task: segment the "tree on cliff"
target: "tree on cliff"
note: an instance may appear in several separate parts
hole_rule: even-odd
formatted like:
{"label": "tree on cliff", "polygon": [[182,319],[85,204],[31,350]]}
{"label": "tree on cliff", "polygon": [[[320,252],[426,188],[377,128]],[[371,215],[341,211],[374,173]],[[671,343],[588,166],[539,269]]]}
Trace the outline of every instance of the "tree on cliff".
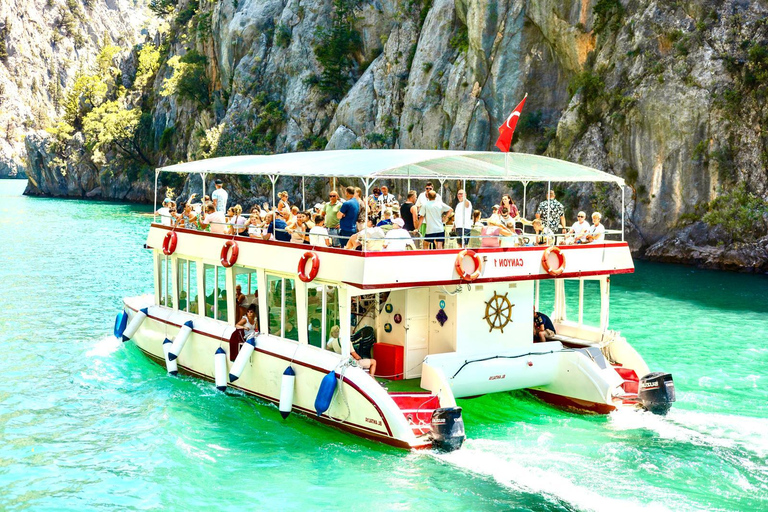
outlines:
{"label": "tree on cliff", "polygon": [[92,110],[83,121],[83,131],[86,138],[86,145],[92,153],[94,163],[101,164],[105,163],[105,154],[112,149],[116,149],[125,156],[152,167],[153,163],[146,155],[142,149],[146,145],[145,136],[147,132],[147,120],[151,123],[151,119],[148,115],[144,115],[140,108],[126,109],[122,108],[118,101],[108,101]]}
{"label": "tree on cliff", "polygon": [[353,0],[333,0],[334,11],[329,28],[318,28],[316,32],[316,45],[314,49],[315,54],[323,69],[318,82],[318,87],[331,100],[340,100],[351,87],[353,80],[352,72],[356,64],[354,54],[360,50],[362,44],[360,34],[353,28],[354,16],[354,5]]}

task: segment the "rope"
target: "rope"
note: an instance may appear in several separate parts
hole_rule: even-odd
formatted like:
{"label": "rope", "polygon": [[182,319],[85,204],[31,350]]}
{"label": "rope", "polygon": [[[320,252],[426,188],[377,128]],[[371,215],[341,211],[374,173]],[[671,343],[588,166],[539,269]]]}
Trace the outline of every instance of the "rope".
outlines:
{"label": "rope", "polygon": [[552,354],[558,352],[566,351],[567,349],[562,350],[553,350],[546,352],[537,352],[535,353],[531,352],[523,354],[512,356],[502,356],[498,355],[480,359],[471,360],[469,361],[465,360],[464,364],[461,366],[451,378],[451,380],[455,378],[464,368],[470,364],[478,362],[482,362],[495,359],[514,359],[536,355],[543,355]]}

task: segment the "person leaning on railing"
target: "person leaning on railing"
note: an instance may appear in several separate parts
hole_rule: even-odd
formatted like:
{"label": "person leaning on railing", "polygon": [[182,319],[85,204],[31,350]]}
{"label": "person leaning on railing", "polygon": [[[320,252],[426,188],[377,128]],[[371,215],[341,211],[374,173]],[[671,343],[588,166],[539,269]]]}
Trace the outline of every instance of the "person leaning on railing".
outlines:
{"label": "person leaning on railing", "polygon": [[231,208],[233,214],[228,221],[229,232],[238,236],[247,237],[249,236],[247,223],[247,219],[241,215],[242,213],[242,206],[238,204]]}
{"label": "person leaning on railing", "polygon": [[206,205],[206,214],[203,221],[200,224],[201,229],[208,229],[210,226],[210,232],[215,233],[226,234],[226,219],[224,213],[217,210],[211,202]]}
{"label": "person leaning on railing", "polygon": [[587,236],[585,238],[586,243],[599,242],[604,241],[605,237],[605,227],[601,223],[602,214],[598,212],[593,212],[592,217],[593,225],[589,229]]}

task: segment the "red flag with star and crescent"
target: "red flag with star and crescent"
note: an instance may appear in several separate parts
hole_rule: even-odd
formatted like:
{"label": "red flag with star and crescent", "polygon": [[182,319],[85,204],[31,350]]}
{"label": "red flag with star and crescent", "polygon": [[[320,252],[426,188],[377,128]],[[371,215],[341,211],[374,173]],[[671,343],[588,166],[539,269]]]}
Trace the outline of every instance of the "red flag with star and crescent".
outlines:
{"label": "red flag with star and crescent", "polygon": [[506,120],[498,129],[500,134],[495,144],[502,152],[509,152],[514,132],[522,111],[525,102],[527,97],[527,92],[523,99],[517,106]]}

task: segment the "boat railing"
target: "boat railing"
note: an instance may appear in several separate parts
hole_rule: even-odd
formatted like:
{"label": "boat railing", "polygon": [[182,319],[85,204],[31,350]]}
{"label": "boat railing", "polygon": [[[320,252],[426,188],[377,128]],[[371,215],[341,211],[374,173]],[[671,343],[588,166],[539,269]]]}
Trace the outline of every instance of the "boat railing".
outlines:
{"label": "boat railing", "polygon": [[[603,243],[621,241],[621,230],[605,230],[603,240],[591,242],[576,242],[571,234],[560,233],[545,235],[528,232],[524,228],[517,230],[516,234],[510,236],[488,235],[462,235],[446,233],[440,240],[444,250],[497,248],[565,246],[574,245],[597,245]],[[338,235],[336,230],[330,230],[327,235],[310,235],[308,230],[305,234],[307,239],[311,236],[326,237],[332,241],[328,248],[342,251],[380,252],[389,250],[384,248],[384,243],[387,239],[362,233],[356,237],[357,242],[356,247],[350,247],[347,243],[350,237]],[[187,224],[182,220],[165,215],[155,214],[155,222],[168,227],[190,229],[194,231],[209,232],[235,236],[231,223],[211,222],[204,230],[199,223]],[[406,244],[406,250],[420,250],[435,249],[433,243],[436,239],[423,236],[417,231],[409,232],[412,244]],[[248,225],[249,229],[241,237],[261,240],[276,241],[273,234],[267,239],[263,238],[267,230],[264,226],[254,227]],[[282,233],[289,237],[294,231],[290,229],[274,228],[273,233]],[[404,240],[399,239],[399,248]],[[306,241],[304,245],[312,245]],[[327,247],[322,243],[320,247]]]}

